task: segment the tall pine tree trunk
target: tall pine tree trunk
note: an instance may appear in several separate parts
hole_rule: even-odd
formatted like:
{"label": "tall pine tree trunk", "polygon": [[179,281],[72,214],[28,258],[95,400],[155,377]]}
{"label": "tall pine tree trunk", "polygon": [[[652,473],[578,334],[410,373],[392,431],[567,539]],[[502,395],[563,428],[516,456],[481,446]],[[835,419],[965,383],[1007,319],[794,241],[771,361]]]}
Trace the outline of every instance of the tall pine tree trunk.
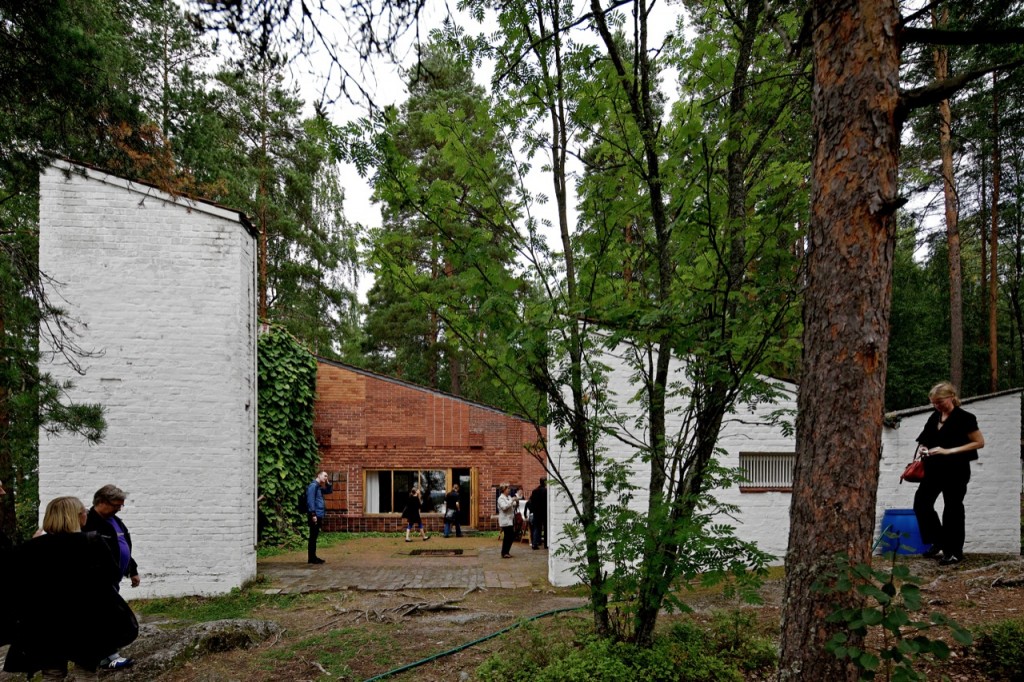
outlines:
{"label": "tall pine tree trunk", "polygon": [[[6,487],[7,494],[0,497],[0,529],[8,538],[14,538],[16,529],[14,498],[15,484],[13,477],[11,426],[9,408],[10,392],[5,385],[0,385],[0,480]],[[6,345],[8,341],[5,330],[5,312],[2,301],[0,301],[0,357],[6,361],[13,356],[7,352]]]}
{"label": "tall pine tree trunk", "polygon": [[[798,399],[797,448],[783,612],[779,677],[783,680],[857,680],[857,669],[826,651],[825,644],[841,626],[825,622],[837,605],[816,592],[813,585],[832,568],[834,555],[844,551],[854,563],[869,562],[874,523],[884,400],[897,197],[897,175],[900,135],[898,77],[900,59],[898,47],[899,11],[894,0],[827,0],[813,4],[813,53],[815,85],[812,100],[815,146],[812,164],[812,201],[804,317],[804,359]],[[860,605],[856,594],[834,595],[841,606]],[[861,640],[851,633],[852,646]]]}
{"label": "tall pine tree trunk", "polygon": [[[951,112],[948,98],[938,104],[941,162],[948,255],[950,318],[950,380],[960,390],[963,386],[963,304],[960,236],[958,222],[958,202],[954,182],[953,157],[951,135]],[[933,53],[937,81],[948,77],[948,53],[944,47],[937,47]],[[948,8],[943,6],[941,19],[933,9],[932,20],[933,26],[944,27],[948,22]]]}
{"label": "tall pine tree trunk", "polygon": [[993,73],[993,151],[991,227],[989,255],[990,260],[989,275],[989,352],[990,374],[990,391],[995,392],[998,388],[998,339],[997,326],[998,240],[1000,184],[1001,166],[999,133],[999,101],[997,85],[997,73]]}

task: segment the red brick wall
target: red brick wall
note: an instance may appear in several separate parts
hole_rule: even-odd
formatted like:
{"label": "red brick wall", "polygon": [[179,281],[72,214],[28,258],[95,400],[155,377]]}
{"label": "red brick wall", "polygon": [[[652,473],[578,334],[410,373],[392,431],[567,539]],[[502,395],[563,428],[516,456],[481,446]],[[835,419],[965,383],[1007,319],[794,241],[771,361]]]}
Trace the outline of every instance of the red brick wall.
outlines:
{"label": "red brick wall", "polygon": [[[501,481],[524,487],[527,494],[535,488],[546,469],[533,453],[543,455],[544,431],[519,418],[454,397],[321,360],[318,365],[314,430],[320,447],[322,467],[334,480],[334,493],[325,497],[327,508],[325,529],[335,531],[398,531],[404,529],[404,522],[397,513],[364,515],[364,471],[376,469],[473,469],[476,473],[477,530],[497,529],[494,517],[494,487]],[[429,531],[441,530],[441,514],[423,514],[423,519]]]}

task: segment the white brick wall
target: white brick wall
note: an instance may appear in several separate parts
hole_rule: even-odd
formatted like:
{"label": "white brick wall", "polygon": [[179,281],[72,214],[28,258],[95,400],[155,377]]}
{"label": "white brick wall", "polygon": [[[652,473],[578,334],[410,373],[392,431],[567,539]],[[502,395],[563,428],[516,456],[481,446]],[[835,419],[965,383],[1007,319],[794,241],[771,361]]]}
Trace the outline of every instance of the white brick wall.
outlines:
{"label": "white brick wall", "polygon": [[59,495],[78,495],[88,507],[97,488],[111,482],[130,492],[122,516],[131,533],[143,583],[137,590],[124,589],[126,598],[223,593],[255,577],[256,404],[255,241],[236,213],[213,205],[175,199],[150,187],[63,163],[41,176],[40,221],[40,266],[55,282],[47,293],[81,323],[80,346],[102,354],[82,360],[85,376],[76,376],[64,363],[43,361],[41,369],[76,383],[72,398],[105,406],[108,428],[104,442],[92,447],[74,436],[40,437],[40,497],[42,504]]}
{"label": "white brick wall", "polygon": [[[965,408],[976,415],[987,444],[974,464],[966,501],[967,537],[965,552],[1020,553],[1020,391],[1013,392],[964,402]],[[738,486],[716,492],[718,500],[741,508],[735,519],[719,519],[736,526],[739,538],[753,542],[782,561],[788,545],[790,492],[740,493]],[[786,384],[787,398],[774,405],[742,406],[725,423],[718,445],[728,451],[720,463],[729,468],[739,467],[739,452],[795,452],[795,438],[768,424],[766,416],[783,408],[791,412],[790,423],[795,423],[796,385]],[[911,508],[917,485],[905,483],[899,486],[899,477],[914,452],[913,444],[932,408],[928,407],[901,412],[902,421],[898,429],[885,428],[876,513],[876,536],[885,508]],[[549,578],[554,585],[569,585],[578,582],[571,572],[571,563],[554,552],[565,543],[562,527],[575,521],[564,494],[555,486],[550,487],[549,498],[551,536],[549,559]],[[637,390],[630,383],[630,372],[623,360],[608,352],[601,361],[610,367],[608,390],[624,407],[623,411],[636,414],[635,408],[625,403]],[[578,478],[566,475],[576,470],[572,450],[559,446],[557,433],[549,426],[549,452],[553,465],[564,474],[578,495]],[[622,443],[606,439],[603,444],[621,461],[632,454]],[[639,493],[630,505],[635,509],[646,509],[648,496]],[[638,469],[631,479],[642,487],[647,473]],[[678,424],[669,424],[669,433]],[[643,437],[639,431],[631,437]]]}

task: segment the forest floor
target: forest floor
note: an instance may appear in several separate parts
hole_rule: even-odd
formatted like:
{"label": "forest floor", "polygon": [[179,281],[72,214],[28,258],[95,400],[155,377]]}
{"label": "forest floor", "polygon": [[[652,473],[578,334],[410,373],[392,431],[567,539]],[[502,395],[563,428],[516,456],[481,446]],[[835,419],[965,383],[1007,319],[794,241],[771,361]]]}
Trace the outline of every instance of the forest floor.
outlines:
{"label": "forest floor", "polygon": [[[309,591],[289,599],[271,599],[251,612],[251,616],[275,621],[284,629],[280,636],[253,649],[210,654],[157,678],[163,682],[263,681],[292,680],[370,680],[401,667],[428,659],[426,663],[386,677],[390,680],[443,681],[474,679],[474,671],[486,658],[509,647],[524,646],[528,636],[519,630],[491,638],[496,632],[539,614],[583,606],[588,602],[581,588],[553,588],[546,581],[546,551],[531,552],[529,545],[516,545],[511,561],[497,560],[497,540],[492,536],[463,541],[479,548],[474,555],[487,568],[513,566],[529,585],[514,588],[382,589],[333,589],[316,591],[316,575],[309,579]],[[939,611],[968,628],[1024,617],[1024,561],[1018,556],[973,555],[961,566],[946,569],[935,562],[913,557],[899,558],[921,580],[926,612]],[[659,621],[663,625],[684,617],[707,621],[724,612],[747,611],[766,635],[777,638],[783,590],[781,570],[776,568],[761,589],[763,605],[743,607],[717,590],[695,590],[682,597],[694,613],[688,616],[667,615]],[[337,575],[389,565],[408,548],[428,545],[404,545],[399,538],[364,537],[345,541],[321,552]],[[972,649],[950,642],[954,655],[939,668],[928,670],[928,679],[940,679],[941,674],[956,682],[990,680]],[[590,614],[584,607],[535,620],[534,625],[541,634],[578,631],[589,623]],[[267,562],[299,564],[302,554],[261,560],[261,573]],[[451,565],[456,559],[431,559],[442,563],[421,571],[423,576]],[[273,581],[265,579],[255,590],[273,591]],[[876,568],[888,566],[884,559],[877,558]],[[411,562],[407,569],[418,570]]]}

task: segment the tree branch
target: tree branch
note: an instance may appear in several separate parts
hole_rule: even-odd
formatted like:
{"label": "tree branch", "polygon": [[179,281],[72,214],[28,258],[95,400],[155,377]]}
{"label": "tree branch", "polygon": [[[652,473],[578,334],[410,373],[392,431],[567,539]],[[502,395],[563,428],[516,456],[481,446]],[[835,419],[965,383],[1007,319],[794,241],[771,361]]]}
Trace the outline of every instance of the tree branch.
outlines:
{"label": "tree branch", "polygon": [[901,24],[904,26],[931,12],[931,10],[941,4],[941,0],[933,0],[913,13],[901,19]]}
{"label": "tree branch", "polygon": [[1011,71],[1024,63],[1024,57],[1013,61],[985,66],[953,77],[935,81],[923,87],[901,92],[897,109],[897,117],[900,124],[905,119],[907,114],[912,110],[936,104],[941,101],[950,97],[971,82],[995,71]]}
{"label": "tree branch", "polygon": [[963,31],[931,28],[904,27],[901,32],[901,37],[903,44],[913,43],[935,45],[1003,45],[1024,43],[1024,28],[1016,28],[996,29],[981,27]]}

